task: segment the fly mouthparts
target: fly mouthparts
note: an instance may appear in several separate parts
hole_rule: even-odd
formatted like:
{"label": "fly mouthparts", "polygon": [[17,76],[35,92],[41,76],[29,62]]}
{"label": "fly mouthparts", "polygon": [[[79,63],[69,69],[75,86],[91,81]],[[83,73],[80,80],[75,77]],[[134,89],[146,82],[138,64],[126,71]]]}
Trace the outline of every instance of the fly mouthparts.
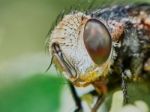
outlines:
{"label": "fly mouthparts", "polygon": [[64,56],[62,52],[58,43],[53,43],[52,46],[53,52],[55,57],[60,64],[63,69],[63,74],[65,74],[66,78],[74,81],[75,80],[77,79],[77,74],[76,70],[73,66],[66,58],[66,56],[64,59]]}

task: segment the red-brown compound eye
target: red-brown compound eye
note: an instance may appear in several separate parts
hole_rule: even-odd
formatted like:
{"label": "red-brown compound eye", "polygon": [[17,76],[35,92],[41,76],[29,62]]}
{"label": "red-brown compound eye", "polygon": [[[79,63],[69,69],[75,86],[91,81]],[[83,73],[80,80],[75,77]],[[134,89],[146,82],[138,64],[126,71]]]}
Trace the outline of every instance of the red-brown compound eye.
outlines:
{"label": "red-brown compound eye", "polygon": [[90,56],[94,62],[95,64],[100,65],[104,63],[108,58],[110,54],[111,50],[111,43],[112,43],[110,34],[109,32],[103,23],[96,19],[89,19],[86,24],[84,30],[83,38],[85,46]]}

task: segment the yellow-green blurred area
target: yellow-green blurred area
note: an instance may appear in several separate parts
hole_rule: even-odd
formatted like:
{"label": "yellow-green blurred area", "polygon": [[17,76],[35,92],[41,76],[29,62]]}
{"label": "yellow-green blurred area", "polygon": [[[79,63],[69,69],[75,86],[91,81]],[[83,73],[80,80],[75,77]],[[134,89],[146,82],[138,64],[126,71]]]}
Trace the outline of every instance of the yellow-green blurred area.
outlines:
{"label": "yellow-green blurred area", "polygon": [[[45,46],[46,36],[49,30],[56,18],[59,13],[64,9],[68,9],[72,6],[76,5],[78,0],[0,0],[0,112],[59,112],[63,112],[60,110],[61,102],[61,95],[64,89],[61,89],[67,85],[64,80],[52,69],[48,72],[44,73],[50,62],[50,57],[45,51]],[[149,89],[148,87],[143,86],[139,86],[139,89],[134,89],[136,86],[130,87],[132,93],[136,93],[131,96],[137,99],[144,95],[146,95],[143,100],[150,102]],[[89,6],[89,0],[80,0],[80,7],[83,8]],[[95,5],[101,6],[104,0],[97,0]],[[104,3],[112,3],[112,0],[108,0]],[[120,0],[114,2],[115,5],[118,1],[123,2]],[[135,2],[135,0],[130,2],[128,3]],[[144,0],[148,2],[150,0]],[[142,90],[146,87],[146,90]],[[71,112],[70,110],[65,112]],[[70,103],[66,105],[71,105]]]}

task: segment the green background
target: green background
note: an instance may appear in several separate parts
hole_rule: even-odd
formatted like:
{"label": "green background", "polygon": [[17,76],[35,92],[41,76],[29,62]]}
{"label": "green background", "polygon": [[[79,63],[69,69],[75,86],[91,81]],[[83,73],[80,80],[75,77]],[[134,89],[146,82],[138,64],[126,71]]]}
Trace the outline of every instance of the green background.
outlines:
{"label": "green background", "polygon": [[[67,85],[62,77],[52,69],[47,73],[43,73],[49,64],[50,60],[48,52],[45,51],[45,46],[46,36],[50,28],[55,21],[58,14],[64,9],[68,9],[72,6],[78,6],[82,9],[85,9],[91,2],[91,0],[31,0],[0,0],[0,112],[57,112],[61,110],[59,110],[60,104],[60,99],[62,92],[62,88]],[[103,5],[104,3],[111,4],[126,2],[126,0],[122,1],[123,0],[114,1],[110,0],[100,1],[102,0],[97,0],[95,4],[99,6]],[[134,2],[130,0],[129,3]],[[135,1],[141,1],[137,0]]]}

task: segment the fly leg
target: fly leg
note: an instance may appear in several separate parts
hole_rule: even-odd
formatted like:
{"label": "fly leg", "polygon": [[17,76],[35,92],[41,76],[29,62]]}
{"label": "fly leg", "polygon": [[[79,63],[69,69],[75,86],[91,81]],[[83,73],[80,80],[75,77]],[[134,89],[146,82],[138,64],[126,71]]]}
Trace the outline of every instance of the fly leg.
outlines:
{"label": "fly leg", "polygon": [[69,83],[70,89],[72,93],[73,98],[77,107],[74,111],[75,112],[81,112],[83,110],[80,97],[78,96],[76,91],[74,87],[71,83]]}
{"label": "fly leg", "polygon": [[107,82],[105,78],[103,79],[102,77],[101,80],[96,80],[98,81],[93,82],[93,86],[94,86],[98,94],[98,96],[97,94],[98,98],[96,102],[91,111],[92,112],[97,112],[98,109],[103,102],[104,100],[105,95],[107,92],[107,88],[108,90],[107,86],[106,82],[107,84]]}
{"label": "fly leg", "polygon": [[126,104],[128,103],[128,99],[127,86],[126,78],[127,78],[125,74],[123,73],[122,72],[121,79],[122,77],[121,85],[123,93],[123,97],[124,101],[123,100],[124,104]]}
{"label": "fly leg", "polygon": [[97,100],[91,111],[92,112],[97,112],[98,109],[104,100],[104,96],[103,95],[99,95]]}

